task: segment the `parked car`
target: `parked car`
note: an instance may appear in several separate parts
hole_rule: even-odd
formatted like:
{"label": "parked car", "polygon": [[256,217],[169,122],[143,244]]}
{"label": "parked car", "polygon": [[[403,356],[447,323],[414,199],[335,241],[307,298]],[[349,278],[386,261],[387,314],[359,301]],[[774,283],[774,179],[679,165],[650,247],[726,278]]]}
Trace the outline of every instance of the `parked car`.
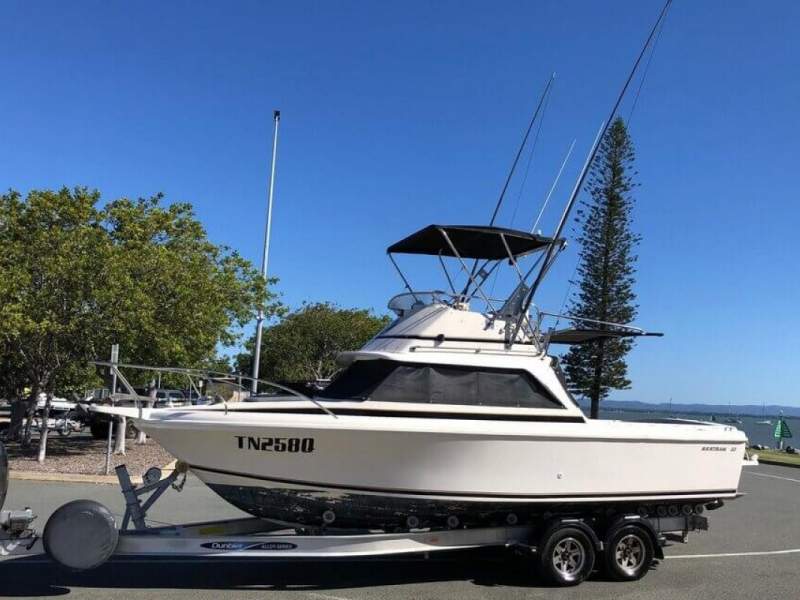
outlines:
{"label": "parked car", "polygon": [[[156,401],[154,405],[155,408],[168,408],[185,406],[189,403],[183,391],[176,389],[167,389],[161,388],[156,390]],[[108,430],[109,416],[103,414],[91,412],[88,417],[90,430],[95,439],[105,439],[108,434]],[[126,424],[126,437],[135,437],[136,431],[131,420],[128,420]],[[133,389],[139,396],[148,397],[149,393],[148,389],[139,387]],[[90,400],[92,402],[109,403],[108,396],[102,398]],[[120,405],[134,405],[136,400],[123,400]]]}
{"label": "parked car", "polygon": [[156,393],[156,399],[155,408],[177,407],[184,406],[190,403],[183,391],[175,389],[159,389]]}
{"label": "parked car", "polygon": [[[156,401],[153,408],[168,408],[184,406],[189,403],[187,396],[182,390],[176,389],[158,388],[156,391]],[[134,388],[134,391],[140,396],[145,397],[149,397],[150,391],[146,388]]]}

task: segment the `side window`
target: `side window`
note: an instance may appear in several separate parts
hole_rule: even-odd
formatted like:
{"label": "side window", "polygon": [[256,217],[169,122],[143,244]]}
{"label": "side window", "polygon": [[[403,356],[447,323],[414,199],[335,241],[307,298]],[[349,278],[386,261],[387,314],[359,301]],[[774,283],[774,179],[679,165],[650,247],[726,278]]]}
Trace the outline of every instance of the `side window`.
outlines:
{"label": "side window", "polygon": [[319,396],[326,399],[349,400],[367,400],[378,385],[382,382],[398,367],[398,363],[384,360],[364,360],[356,361],[335,376],[329,385],[319,392]]}
{"label": "side window", "polygon": [[488,404],[495,406],[537,408],[562,408],[561,404],[551,397],[547,391],[526,372],[519,371],[515,372],[489,371],[479,373],[479,395]]}
{"label": "side window", "polygon": [[429,390],[427,401],[434,404],[475,405],[482,403],[478,387],[479,372],[464,368],[441,366],[422,367],[428,374]]}
{"label": "side window", "polygon": [[346,400],[369,400],[385,402],[397,402],[537,408],[564,408],[547,390],[525,371],[497,369],[478,369],[456,366],[410,364],[382,360],[356,361],[319,394],[324,398]]}
{"label": "side window", "polygon": [[425,403],[429,402],[430,392],[429,378],[426,370],[415,365],[409,365],[394,363],[395,367],[391,370],[383,380],[379,382],[368,398],[372,400],[388,402],[402,402]]}
{"label": "side window", "polygon": [[563,371],[560,365],[560,362],[557,357],[553,357],[552,367],[558,379],[562,386],[563,390],[567,396],[574,406],[580,408],[578,403],[573,396],[572,392],[570,392],[568,383]]}

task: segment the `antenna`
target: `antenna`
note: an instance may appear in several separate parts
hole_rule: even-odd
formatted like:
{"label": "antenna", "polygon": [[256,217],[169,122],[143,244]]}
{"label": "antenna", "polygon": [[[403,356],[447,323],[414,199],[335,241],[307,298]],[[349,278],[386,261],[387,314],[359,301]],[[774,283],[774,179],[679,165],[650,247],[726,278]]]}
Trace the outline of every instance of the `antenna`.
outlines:
{"label": "antenna", "polygon": [[531,233],[535,233],[540,220],[558,183],[564,169],[568,161],[576,143],[575,138],[573,140],[551,186],[548,192],[538,215],[530,231]]}
{"label": "antenna", "polygon": [[[261,268],[261,273],[264,279],[267,280],[270,240],[273,202],[277,152],[278,134],[280,119],[280,110],[275,110],[273,114],[274,124],[272,155],[269,185],[267,217],[266,223],[263,254]],[[264,315],[263,307],[260,307],[257,316],[257,326],[254,353],[251,389],[253,395],[257,393],[260,362],[261,342],[262,338]]]}
{"label": "antenna", "polygon": [[[527,280],[540,263],[542,267],[546,273],[549,267],[542,259],[544,255],[540,255],[524,276],[524,280]],[[590,158],[595,147],[599,142],[601,133],[605,123],[601,123],[600,127],[589,153],[583,166],[581,173],[588,168]],[[551,266],[554,261],[551,258],[550,262]],[[562,214],[562,220],[566,217]],[[516,336],[516,329],[514,333]]]}
{"label": "antenna", "polygon": [[603,125],[591,152],[582,170],[571,195],[566,205],[560,221],[548,249],[539,272],[526,297],[512,336],[508,339],[508,343],[512,344],[517,335],[535,294],[539,287],[554,258],[554,254],[559,246],[558,241],[571,211],[584,183],[590,167],[597,153],[600,143],[604,138],[609,127],[648,47],[665,16],[673,0],[667,0],[649,34],[620,92],[608,118]]}

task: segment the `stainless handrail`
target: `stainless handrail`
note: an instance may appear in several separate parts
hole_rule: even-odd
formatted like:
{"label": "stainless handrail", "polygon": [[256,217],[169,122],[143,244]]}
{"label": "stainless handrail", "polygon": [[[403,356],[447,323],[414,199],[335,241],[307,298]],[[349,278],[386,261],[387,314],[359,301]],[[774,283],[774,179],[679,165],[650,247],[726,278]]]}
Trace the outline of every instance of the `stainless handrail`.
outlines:
{"label": "stainless handrail", "polygon": [[227,380],[235,376],[237,380],[246,380],[252,382],[261,383],[279,389],[303,400],[311,402],[321,410],[334,418],[339,418],[332,411],[313,398],[285,386],[269,381],[242,375],[207,370],[172,367],[158,367],[126,363],[115,363],[107,361],[89,361],[92,365],[108,367],[114,371],[131,396],[144,398],[135,392],[133,388],[121,372],[120,368],[150,371],[166,373],[201,376],[219,383],[224,383],[244,390],[244,386]]}

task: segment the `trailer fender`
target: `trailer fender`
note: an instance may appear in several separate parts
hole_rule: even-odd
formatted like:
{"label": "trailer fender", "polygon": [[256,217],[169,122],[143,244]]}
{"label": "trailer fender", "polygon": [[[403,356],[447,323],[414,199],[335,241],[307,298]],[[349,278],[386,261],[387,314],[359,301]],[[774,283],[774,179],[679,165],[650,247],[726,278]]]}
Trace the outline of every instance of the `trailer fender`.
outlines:
{"label": "trailer fender", "polygon": [[661,539],[649,519],[644,518],[637,514],[624,514],[617,517],[611,521],[606,529],[606,539],[609,533],[621,526],[630,525],[636,525],[640,527],[648,533],[651,539],[653,545],[654,557],[660,560],[664,559]]}
{"label": "trailer fender", "polygon": [[602,543],[595,530],[585,519],[574,517],[554,517],[545,521],[541,530],[542,534],[537,539],[543,539],[548,538],[553,529],[567,525],[581,529],[590,539],[596,551],[600,552],[602,549]]}

